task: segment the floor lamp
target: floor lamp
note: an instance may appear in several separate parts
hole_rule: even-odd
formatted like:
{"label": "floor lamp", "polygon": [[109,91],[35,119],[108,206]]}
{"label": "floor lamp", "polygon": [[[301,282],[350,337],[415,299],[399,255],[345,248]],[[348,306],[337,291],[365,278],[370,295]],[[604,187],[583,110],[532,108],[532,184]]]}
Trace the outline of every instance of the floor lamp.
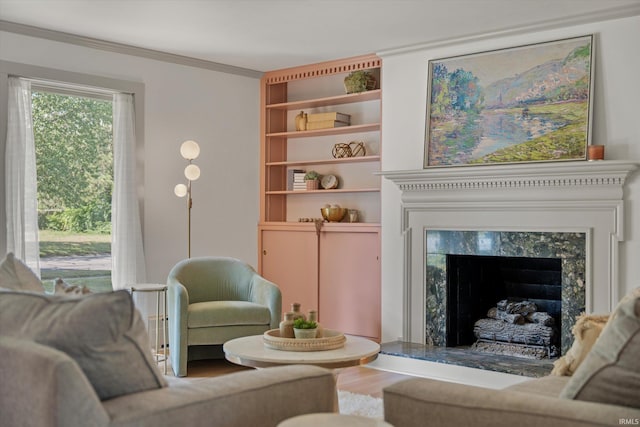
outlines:
{"label": "floor lamp", "polygon": [[188,165],[185,167],[184,174],[188,181],[187,185],[181,184],[176,185],[173,192],[179,197],[187,196],[188,226],[188,258],[191,258],[191,219],[192,197],[192,181],[197,180],[200,176],[200,168],[191,162],[199,156],[200,150],[198,143],[192,140],[187,140],[181,144],[180,151],[182,157],[188,161]]}

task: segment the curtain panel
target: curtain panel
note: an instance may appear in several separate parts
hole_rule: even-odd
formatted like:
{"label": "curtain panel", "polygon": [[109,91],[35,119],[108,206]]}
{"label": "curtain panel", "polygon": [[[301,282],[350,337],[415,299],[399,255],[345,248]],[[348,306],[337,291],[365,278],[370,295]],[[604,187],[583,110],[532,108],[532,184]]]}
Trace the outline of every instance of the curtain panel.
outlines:
{"label": "curtain panel", "polygon": [[133,94],[113,94],[113,126],[114,188],[112,202],[112,282],[114,290],[124,289],[135,283],[146,283],[146,274],[137,191],[136,174],[136,154],[135,115]]}
{"label": "curtain panel", "polygon": [[16,77],[8,77],[8,114],[5,159],[7,250],[27,264],[36,274],[40,276],[37,202],[37,181],[35,147],[32,124],[31,83],[27,80]]}

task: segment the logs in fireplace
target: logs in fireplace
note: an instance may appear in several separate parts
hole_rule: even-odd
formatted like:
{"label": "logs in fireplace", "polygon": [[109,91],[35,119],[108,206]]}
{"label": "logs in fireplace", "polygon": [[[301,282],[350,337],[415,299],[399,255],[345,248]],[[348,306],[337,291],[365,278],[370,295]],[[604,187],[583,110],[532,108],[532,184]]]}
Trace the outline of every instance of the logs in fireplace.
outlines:
{"label": "logs in fireplace", "polygon": [[488,310],[487,317],[476,321],[474,325],[474,334],[477,340],[472,347],[477,350],[492,353],[539,359],[556,357],[558,353],[557,344],[558,334],[553,317],[546,312],[539,311],[535,303],[530,301],[513,301],[504,299],[498,302],[496,306]]}

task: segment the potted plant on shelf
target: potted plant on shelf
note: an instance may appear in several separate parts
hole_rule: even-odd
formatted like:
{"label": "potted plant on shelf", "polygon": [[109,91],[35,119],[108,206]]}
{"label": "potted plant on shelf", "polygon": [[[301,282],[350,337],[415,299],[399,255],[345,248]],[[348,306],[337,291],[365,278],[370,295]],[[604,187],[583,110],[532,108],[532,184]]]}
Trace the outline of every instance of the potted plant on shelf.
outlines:
{"label": "potted plant on shelf", "polygon": [[296,339],[309,339],[316,338],[317,330],[317,322],[303,319],[304,318],[299,318],[294,321],[294,335]]}
{"label": "potted plant on shelf", "polygon": [[307,172],[304,177],[304,178],[306,185],[306,189],[309,190],[315,190],[319,188],[319,180],[320,176],[317,172],[312,170],[312,171]]}
{"label": "potted plant on shelf", "polygon": [[377,85],[376,79],[370,71],[364,70],[359,70],[351,73],[345,77],[344,82],[344,86],[347,94],[364,92],[366,91],[375,89]]}

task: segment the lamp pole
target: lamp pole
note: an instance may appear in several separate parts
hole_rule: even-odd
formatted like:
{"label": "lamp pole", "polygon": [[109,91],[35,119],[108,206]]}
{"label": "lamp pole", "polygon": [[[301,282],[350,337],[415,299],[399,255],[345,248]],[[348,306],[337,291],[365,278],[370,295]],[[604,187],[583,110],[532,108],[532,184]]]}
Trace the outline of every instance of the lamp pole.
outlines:
{"label": "lamp pole", "polygon": [[180,152],[183,158],[189,162],[184,171],[184,174],[188,181],[186,186],[183,184],[176,185],[173,192],[179,197],[187,196],[187,204],[188,218],[187,223],[188,233],[188,258],[191,258],[191,211],[193,202],[192,195],[192,182],[198,179],[200,175],[200,168],[191,162],[199,156],[200,148],[196,141],[188,140],[183,142],[180,148]]}

